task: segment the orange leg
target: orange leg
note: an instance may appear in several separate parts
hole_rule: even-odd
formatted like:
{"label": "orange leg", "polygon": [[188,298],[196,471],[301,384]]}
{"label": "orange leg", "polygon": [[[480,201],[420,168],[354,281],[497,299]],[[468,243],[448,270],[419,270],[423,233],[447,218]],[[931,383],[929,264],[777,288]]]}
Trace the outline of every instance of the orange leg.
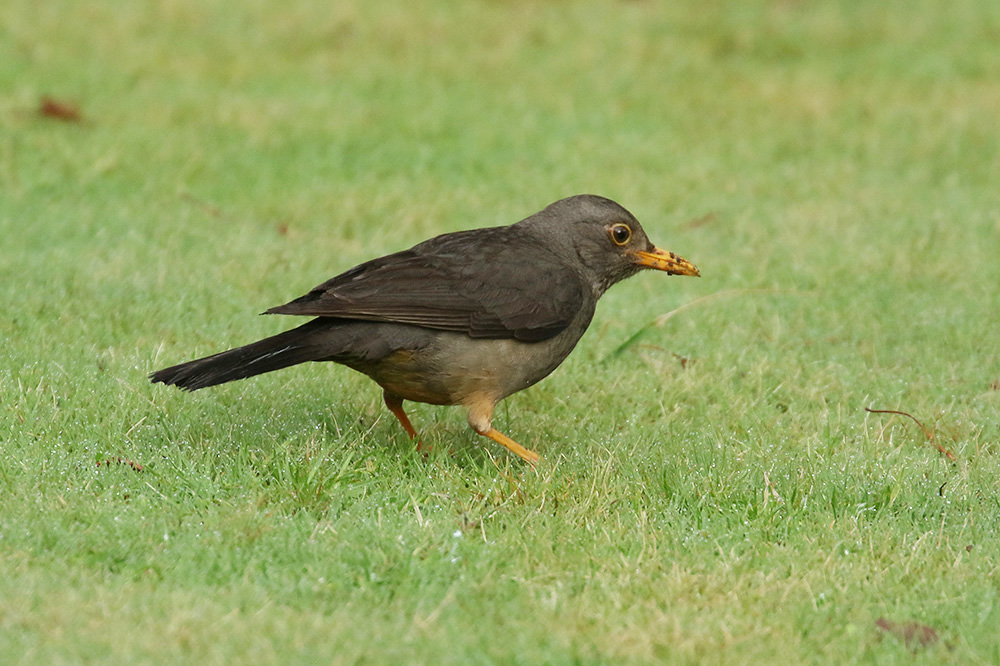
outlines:
{"label": "orange leg", "polygon": [[384,390],[383,395],[384,402],[386,406],[396,417],[410,438],[417,440],[417,450],[423,452],[429,451],[431,447],[422,443],[403,408],[403,399],[397,395]]}
{"label": "orange leg", "polygon": [[397,418],[411,439],[417,438],[417,433],[410,421],[403,408],[403,399],[396,395],[387,391],[383,391],[383,398],[386,406]]}
{"label": "orange leg", "polygon": [[472,396],[465,404],[468,410],[468,421],[473,430],[483,436],[487,437],[500,444],[524,460],[534,468],[536,463],[539,459],[539,455],[535,452],[525,448],[507,436],[492,427],[491,420],[496,401],[487,396]]}
{"label": "orange leg", "polygon": [[487,432],[479,433],[502,445],[510,451],[520,457],[534,468],[540,456],[537,453],[522,446],[512,439],[502,433],[491,427]]}

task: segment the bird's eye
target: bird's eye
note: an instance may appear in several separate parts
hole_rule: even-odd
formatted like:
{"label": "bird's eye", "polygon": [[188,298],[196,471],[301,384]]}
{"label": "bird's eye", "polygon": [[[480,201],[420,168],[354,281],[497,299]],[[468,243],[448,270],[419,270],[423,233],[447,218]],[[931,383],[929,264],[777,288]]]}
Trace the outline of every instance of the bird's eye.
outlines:
{"label": "bird's eye", "polygon": [[631,238],[631,230],[629,226],[625,224],[616,224],[610,228],[610,232],[613,242],[618,245],[625,245]]}

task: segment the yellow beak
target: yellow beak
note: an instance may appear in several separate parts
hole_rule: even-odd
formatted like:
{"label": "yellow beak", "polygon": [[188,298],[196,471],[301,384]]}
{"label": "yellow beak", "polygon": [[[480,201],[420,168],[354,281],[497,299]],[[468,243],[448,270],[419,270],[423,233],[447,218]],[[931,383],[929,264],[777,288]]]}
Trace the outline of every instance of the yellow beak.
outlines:
{"label": "yellow beak", "polygon": [[698,268],[687,260],[671,252],[655,247],[652,251],[638,251],[634,253],[636,264],[645,268],[649,268],[666,272],[671,275],[701,276]]}

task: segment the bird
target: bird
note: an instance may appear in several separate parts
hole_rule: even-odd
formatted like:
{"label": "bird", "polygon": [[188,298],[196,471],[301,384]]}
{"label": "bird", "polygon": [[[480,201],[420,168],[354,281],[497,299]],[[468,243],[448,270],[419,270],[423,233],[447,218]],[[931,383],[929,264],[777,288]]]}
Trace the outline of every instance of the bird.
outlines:
{"label": "bird", "polygon": [[599,298],[613,285],[647,268],[673,275],[700,276],[699,269],[686,259],[652,245],[638,220],[620,204],[602,196],[583,194],[563,198],[515,224],[445,233],[401,251],[367,261],[316,286],[305,295],[263,313],[312,318],[307,323],[256,342],[152,372],[149,380],[192,391],[281,369],[306,362],[336,362],[367,375],[381,387],[384,403],[411,439],[420,440],[403,407],[404,401],[463,406],[471,430],[496,442],[534,467],[540,456],[492,427],[495,405],[512,394],[532,386],[555,370],[575,347],[592,321]]}

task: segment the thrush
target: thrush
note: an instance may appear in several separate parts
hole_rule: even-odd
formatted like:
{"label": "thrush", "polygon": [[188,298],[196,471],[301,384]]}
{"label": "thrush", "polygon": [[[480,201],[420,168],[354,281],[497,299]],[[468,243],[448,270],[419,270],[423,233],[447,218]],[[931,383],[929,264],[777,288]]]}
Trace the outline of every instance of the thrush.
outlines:
{"label": "thrush", "polygon": [[313,317],[306,324],[253,343],[151,373],[150,380],[192,391],[312,361],[341,363],[370,377],[382,388],[384,402],[411,438],[418,436],[403,408],[404,400],[465,407],[470,427],[534,465],[539,456],[491,426],[494,408],[505,397],[531,386],[550,374],[570,353],[592,321],[597,301],[610,286],[647,268],[675,275],[699,276],[698,269],[682,257],[654,246],[635,217],[615,201],[594,195],[577,195],[558,201],[513,225],[446,233],[399,252],[365,262],[325,282],[291,302],[268,309],[265,313]]}

